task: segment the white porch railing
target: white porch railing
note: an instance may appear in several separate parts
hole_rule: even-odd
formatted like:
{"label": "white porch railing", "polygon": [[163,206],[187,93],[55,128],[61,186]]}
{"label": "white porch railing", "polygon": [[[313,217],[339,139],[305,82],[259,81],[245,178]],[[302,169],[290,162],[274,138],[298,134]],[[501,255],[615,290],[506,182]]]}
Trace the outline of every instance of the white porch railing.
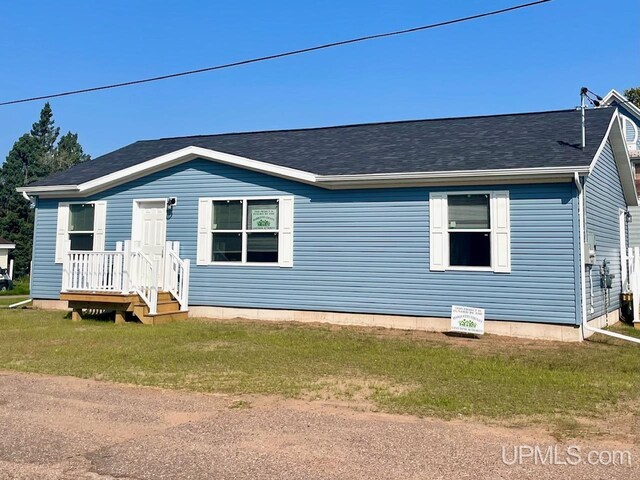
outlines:
{"label": "white porch railing", "polygon": [[165,248],[165,259],[163,287],[175,297],[180,306],[180,310],[184,311],[188,311],[189,280],[190,274],[190,259],[181,259],[179,255],[180,247],[179,242],[167,242]]}
{"label": "white porch railing", "polygon": [[123,278],[124,254],[121,243],[114,251],[69,251],[63,266],[63,291],[70,291],[123,292]]}
{"label": "white porch railing", "polygon": [[63,263],[62,292],[106,292],[126,294],[136,292],[148,306],[150,315],[157,313],[158,295],[161,285],[175,297],[182,311],[188,310],[190,260],[179,258],[179,242],[167,242],[164,253],[164,274],[162,279],[151,259],[140,250],[132,247],[128,240],[123,243],[117,242],[115,251],[70,251],[69,241]]}
{"label": "white porch railing", "polygon": [[149,308],[149,313],[153,314],[157,313],[159,281],[158,275],[155,270],[153,262],[140,250],[132,251],[129,256],[130,261],[129,265],[130,269],[130,291],[135,291],[143,300]]}

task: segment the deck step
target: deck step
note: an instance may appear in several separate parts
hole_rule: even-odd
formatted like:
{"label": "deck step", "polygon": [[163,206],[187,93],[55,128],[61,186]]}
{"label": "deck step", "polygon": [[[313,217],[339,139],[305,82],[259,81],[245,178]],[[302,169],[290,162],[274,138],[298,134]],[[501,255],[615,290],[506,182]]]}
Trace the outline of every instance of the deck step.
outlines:
{"label": "deck step", "polygon": [[147,305],[143,305],[134,307],[134,313],[139,320],[144,324],[153,324],[153,325],[180,320],[186,320],[189,312],[177,310],[161,312],[154,314],[150,314]]}
{"label": "deck step", "polygon": [[[175,312],[180,311],[180,306],[178,302],[174,300],[170,301],[158,301],[157,306],[157,312],[162,313]],[[140,302],[134,305],[134,307],[146,307],[148,312],[148,308],[146,303]]]}
{"label": "deck step", "polygon": [[66,292],[61,294],[61,299],[68,301],[69,305],[74,311],[74,317],[80,320],[82,310],[96,310],[117,311],[121,317],[125,311],[132,312],[143,324],[158,324],[187,319],[188,311],[181,311],[179,302],[175,300],[169,291],[158,292],[157,313],[149,314],[149,308],[138,294],[120,294],[109,292]]}
{"label": "deck step", "polygon": [[158,293],[158,302],[166,301],[170,301],[174,300],[174,299],[171,293],[167,291],[161,291],[159,292]]}

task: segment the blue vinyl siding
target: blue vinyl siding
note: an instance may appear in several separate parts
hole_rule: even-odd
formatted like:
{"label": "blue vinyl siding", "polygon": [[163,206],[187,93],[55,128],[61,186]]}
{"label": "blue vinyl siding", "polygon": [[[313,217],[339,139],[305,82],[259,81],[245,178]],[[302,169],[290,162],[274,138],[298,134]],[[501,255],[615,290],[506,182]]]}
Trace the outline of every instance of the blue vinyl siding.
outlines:
{"label": "blue vinyl siding", "polygon": [[[189,303],[196,305],[248,307],[448,317],[452,303],[485,308],[488,319],[575,324],[577,319],[575,271],[577,258],[574,237],[576,200],[574,184],[506,185],[480,189],[509,190],[511,198],[512,274],[497,274],[486,272],[429,272],[429,188],[346,190],[332,191],[203,160],[194,160],[105,191],[91,199],[107,201],[106,247],[113,250],[116,241],[130,238],[132,201],[136,199],[176,196],[178,204],[167,224],[167,239],[181,241],[181,254],[193,260]],[[294,268],[195,265],[198,197],[266,196],[295,194],[294,237]],[[54,263],[57,200],[44,199],[39,202],[33,294],[35,298],[58,298],[62,267]]]}
{"label": "blue vinyl siding", "polygon": [[629,236],[629,247],[640,247],[640,206],[632,207],[634,206],[628,208],[629,211],[632,217],[632,221],[628,224]]}
{"label": "blue vinyl siding", "polygon": [[619,296],[622,290],[619,213],[620,209],[626,209],[626,203],[611,146],[608,140],[605,147],[596,162],[592,172],[586,179],[585,186],[586,240],[589,234],[595,235],[596,249],[596,263],[590,271],[587,267],[587,275],[591,274],[591,279],[593,283],[593,300],[594,312],[590,313],[590,288],[588,275],[586,288],[588,319],[596,318],[605,314],[605,301],[604,290],[600,286],[600,279],[599,268],[605,258],[610,264],[610,270],[615,276],[613,280],[613,286],[611,290],[609,312],[618,309],[620,305]]}

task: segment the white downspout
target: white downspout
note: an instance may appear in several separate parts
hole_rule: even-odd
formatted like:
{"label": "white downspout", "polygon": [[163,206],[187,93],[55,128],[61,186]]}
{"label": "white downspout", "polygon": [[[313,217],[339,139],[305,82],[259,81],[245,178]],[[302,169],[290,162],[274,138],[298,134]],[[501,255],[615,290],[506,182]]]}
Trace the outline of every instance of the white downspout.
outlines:
{"label": "white downspout", "polygon": [[573,178],[579,193],[579,222],[580,260],[581,292],[582,306],[581,310],[582,316],[582,339],[586,339],[585,331],[589,331],[595,333],[599,333],[608,336],[640,344],[640,338],[636,338],[605,330],[589,326],[587,321],[586,302],[586,289],[584,261],[585,257],[584,245],[585,225],[584,192],[579,175],[576,171]]}

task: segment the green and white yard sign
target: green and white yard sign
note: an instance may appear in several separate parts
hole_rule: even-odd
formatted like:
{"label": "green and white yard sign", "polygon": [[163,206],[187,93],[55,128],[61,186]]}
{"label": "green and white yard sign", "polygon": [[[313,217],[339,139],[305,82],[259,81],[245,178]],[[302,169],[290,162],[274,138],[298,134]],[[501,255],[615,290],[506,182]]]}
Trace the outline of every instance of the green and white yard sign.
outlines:
{"label": "green and white yard sign", "polygon": [[253,207],[249,207],[250,225],[250,229],[254,230],[267,229],[278,229],[278,208],[276,204],[272,206],[268,205],[267,206]]}
{"label": "green and white yard sign", "polygon": [[484,334],[484,324],[485,310],[480,308],[452,305],[451,322],[451,330],[457,332],[481,335]]}

